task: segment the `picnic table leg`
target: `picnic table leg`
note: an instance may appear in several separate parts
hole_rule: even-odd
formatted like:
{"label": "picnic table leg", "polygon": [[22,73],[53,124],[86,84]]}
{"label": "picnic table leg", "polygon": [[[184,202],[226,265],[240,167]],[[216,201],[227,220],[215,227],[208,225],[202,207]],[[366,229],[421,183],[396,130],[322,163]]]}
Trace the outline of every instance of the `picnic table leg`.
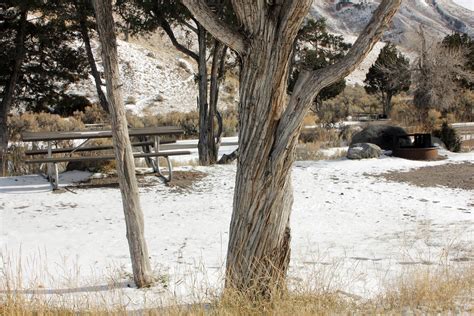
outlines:
{"label": "picnic table leg", "polygon": [[[153,164],[154,172],[160,174],[159,161],[159,157],[157,156],[155,157],[150,159],[154,162]],[[159,153],[160,141],[160,137],[158,136],[154,136],[154,150],[157,155]]]}
{"label": "picnic table leg", "polygon": [[154,158],[155,163],[155,167],[156,167],[154,171],[160,176],[167,182],[170,182],[172,178],[172,167],[171,162],[168,156],[164,156],[164,157],[167,161],[168,169],[168,177],[167,177],[161,172],[159,164],[159,155],[158,157],[159,152],[160,142],[160,137],[155,135],[154,140],[154,146],[155,152],[157,155],[155,159]]}
{"label": "picnic table leg", "polygon": [[59,187],[59,178],[58,167],[57,163],[54,163],[54,179],[53,190],[57,190]]}
{"label": "picnic table leg", "polygon": [[[47,165],[47,169],[48,179],[53,187],[54,189],[52,174],[52,163],[48,163]],[[50,158],[52,158],[52,146],[50,141],[49,140],[47,144],[48,148],[48,153],[47,157]]]}

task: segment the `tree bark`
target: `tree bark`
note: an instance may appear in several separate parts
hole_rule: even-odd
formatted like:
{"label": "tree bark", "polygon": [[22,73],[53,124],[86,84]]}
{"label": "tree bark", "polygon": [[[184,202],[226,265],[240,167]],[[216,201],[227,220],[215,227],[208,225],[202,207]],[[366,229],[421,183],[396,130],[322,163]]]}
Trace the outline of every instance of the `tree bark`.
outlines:
{"label": "tree bark", "polygon": [[8,131],[8,115],[13,101],[17,83],[20,76],[21,68],[25,55],[25,45],[24,45],[26,33],[27,19],[28,10],[26,8],[22,8],[20,15],[19,24],[15,41],[15,57],[12,63],[12,71],[9,79],[3,91],[0,106],[0,176],[6,176],[8,171],[7,160],[9,134]]}
{"label": "tree bark", "polygon": [[208,102],[207,61],[206,52],[207,31],[198,23],[198,43],[199,47],[198,60],[198,79],[199,95],[198,99],[199,113],[199,135],[198,148],[200,165],[206,166],[211,164],[211,157],[209,149],[209,144],[208,121],[209,119]]}
{"label": "tree bark", "polygon": [[216,40],[215,39],[212,63],[211,67],[210,80],[209,113],[207,122],[208,130],[208,142],[207,149],[209,152],[210,164],[214,164],[217,162],[219,145],[220,134],[216,136],[215,118],[218,118],[218,123],[222,124],[222,119],[219,120],[219,114],[217,110],[218,97],[219,93],[220,76],[223,65],[223,61],[225,58],[225,45]]}
{"label": "tree bark", "polygon": [[90,42],[90,39],[86,22],[87,22],[87,18],[84,9],[85,11],[83,0],[75,0],[74,3],[78,14],[78,18],[80,29],[81,36],[83,40],[89,65],[91,69],[91,73],[94,79],[95,85],[99,100],[100,105],[106,113],[110,112],[106,97],[102,89],[102,81],[96,65]]}
{"label": "tree bark", "polygon": [[241,61],[239,119],[239,153],[226,267],[226,287],[235,288],[253,297],[258,296],[270,297],[278,289],[283,287],[289,264],[291,236],[289,222],[293,200],[291,182],[291,169],[294,158],[294,151],[303,120],[315,97],[322,89],[347,76],[365,57],[381,36],[383,30],[390,22],[402,0],[383,0],[369,23],[346,56],[337,63],[317,71],[301,71],[291,96],[286,95],[286,86],[293,44],[299,29],[312,4],[312,0],[288,1],[233,0],[232,5],[241,26],[237,35],[232,26],[219,24],[219,19],[206,4],[204,0],[181,0],[201,24],[215,37],[223,42],[239,54]]}
{"label": "tree bark", "polygon": [[99,36],[102,48],[102,55],[106,80],[108,101],[112,125],[114,149],[117,165],[117,169],[122,198],[123,208],[125,216],[127,236],[132,263],[133,274],[135,283],[139,288],[149,286],[152,282],[152,278],[148,252],[145,240],[143,215],[140,204],[138,188],[135,172],[135,167],[130,140],[128,134],[128,130],[119,76],[116,36],[115,34],[111,0],[94,0],[94,5],[96,14]]}
{"label": "tree bark", "polygon": [[389,92],[388,91],[385,97],[386,98],[384,106],[384,113],[383,113],[387,119],[389,117],[391,110],[391,108],[392,94]]}
{"label": "tree bark", "polygon": [[[280,30],[272,23],[267,23],[249,47],[253,48],[242,58],[242,63],[240,83],[239,129],[239,152],[234,199],[234,210],[231,221],[227,260],[226,286],[245,291],[251,291],[250,295],[270,295],[275,289],[283,286],[290,256],[290,232],[289,221],[293,200],[290,168],[294,159],[294,142],[290,144],[284,158],[286,163],[278,169],[272,168],[271,156],[279,117],[286,102],[286,87],[289,68],[289,60],[293,45],[291,37],[296,35],[297,28],[279,37]],[[280,40],[269,42],[263,39],[281,37]]]}

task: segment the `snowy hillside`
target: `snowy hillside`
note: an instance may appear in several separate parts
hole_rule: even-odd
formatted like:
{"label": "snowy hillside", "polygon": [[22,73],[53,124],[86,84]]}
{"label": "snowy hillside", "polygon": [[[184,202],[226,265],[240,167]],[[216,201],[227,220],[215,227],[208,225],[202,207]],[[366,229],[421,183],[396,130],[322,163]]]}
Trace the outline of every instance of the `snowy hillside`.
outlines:
{"label": "snowy hillside", "polygon": [[[408,1],[403,1],[401,7],[394,18],[392,27],[384,34],[384,40],[389,40],[403,46],[409,46],[412,39],[412,35],[422,24],[427,34],[440,38],[454,31],[464,32],[474,36],[474,16],[471,11],[458,5],[450,0],[410,0]],[[351,1],[356,5],[349,5],[342,8],[338,7],[339,0],[328,0],[324,1],[314,1],[311,11],[311,15],[315,18],[325,18],[330,30],[335,33],[351,35],[355,35],[361,31],[369,21],[372,14],[380,1],[378,0],[368,0],[359,5],[358,3],[362,1]]]}
{"label": "snowy hillside", "polygon": [[[174,111],[187,112],[197,109],[197,86],[195,81],[196,65],[191,59],[187,58],[172,48],[162,45],[160,50],[155,50],[150,47],[145,48],[144,45],[136,44],[118,40],[118,52],[121,78],[123,82],[123,92],[126,108],[136,114],[149,114],[165,113]],[[88,79],[70,88],[71,93],[85,96],[94,102],[98,102],[97,96],[92,76]],[[104,71],[100,57],[100,49],[97,41],[93,41],[92,45],[99,71]],[[226,91],[221,91],[221,101],[229,100],[226,96]],[[220,107],[227,107],[229,103],[221,102]],[[229,99],[231,104],[233,98]]]}
{"label": "snowy hillside", "polygon": [[[156,34],[146,39],[134,39],[130,42],[119,41],[119,54],[124,96],[127,108],[135,113],[143,115],[175,111],[188,112],[196,109],[197,91],[195,76],[197,69],[195,62],[178,52],[164,35]],[[383,40],[397,43],[404,54],[412,61],[416,58],[417,30],[422,24],[427,35],[439,39],[455,30],[462,31],[474,35],[474,13],[450,0],[410,0],[404,1],[394,20],[392,28],[385,33]],[[368,22],[380,0],[353,0],[350,6],[338,7],[339,0],[325,0],[315,1],[310,13],[313,18],[325,18],[330,31],[344,36],[348,42],[354,42],[357,36]],[[362,84],[366,73],[377,57],[384,43],[378,43],[364,61],[347,79],[348,84]],[[221,89],[219,108],[224,108],[236,105],[237,89],[235,82],[230,89]],[[71,92],[86,96],[92,100],[97,101],[95,89],[92,78],[71,88]],[[102,68],[97,42],[92,42],[99,69]],[[178,32],[181,41],[192,43],[183,32]]]}

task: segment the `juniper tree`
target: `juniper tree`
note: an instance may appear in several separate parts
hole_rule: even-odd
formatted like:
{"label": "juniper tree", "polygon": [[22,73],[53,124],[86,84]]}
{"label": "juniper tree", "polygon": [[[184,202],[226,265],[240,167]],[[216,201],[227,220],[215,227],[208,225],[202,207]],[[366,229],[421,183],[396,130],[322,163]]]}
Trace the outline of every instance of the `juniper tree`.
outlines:
{"label": "juniper tree", "polygon": [[78,35],[64,17],[65,13],[70,10],[70,4],[63,1],[53,1],[13,0],[3,2],[3,8],[0,12],[0,45],[2,49],[0,53],[0,153],[0,174],[5,174],[5,165],[8,142],[7,116],[13,106],[22,104],[23,109],[41,111],[54,111],[53,105],[66,96],[66,89],[69,84],[87,76],[85,69],[86,64],[83,52],[80,48],[73,46]]}
{"label": "juniper tree", "polygon": [[364,87],[367,93],[372,94],[376,94],[379,96],[382,103],[383,113],[385,117],[389,116],[391,110],[391,106],[392,97],[403,91],[408,91],[411,83],[411,73],[409,60],[402,54],[398,51],[395,45],[388,43],[381,50],[376,61],[370,68],[364,81],[365,85]]}
{"label": "juniper tree", "polygon": [[[321,19],[317,20],[309,19],[299,31],[294,44],[294,50],[292,60],[291,74],[289,78],[289,82],[288,89],[291,94],[301,69],[311,69],[315,70],[323,68],[336,62],[344,56],[351,47],[351,44],[345,42],[343,36],[332,34],[328,32],[325,19]],[[346,83],[345,78],[335,83],[322,89],[317,96],[314,103],[314,110],[320,114],[323,101],[336,97],[345,89]]]}
{"label": "juniper tree", "polygon": [[277,288],[283,287],[290,260],[290,242],[291,238],[290,217],[293,201],[291,178],[291,169],[294,159],[295,148],[304,118],[314,99],[322,89],[344,78],[362,61],[378,40],[401,4],[401,0],[383,0],[370,21],[348,53],[336,63],[318,70],[306,69],[301,71],[290,97],[286,94],[291,58],[296,37],[311,7],[313,0],[285,1],[251,0],[234,0],[230,3],[239,23],[231,25],[219,18],[204,0],[183,0],[183,3],[206,30],[237,53],[240,63],[239,146],[233,210],[229,234],[229,240],[226,264],[226,287],[236,289],[252,296],[271,296]]}

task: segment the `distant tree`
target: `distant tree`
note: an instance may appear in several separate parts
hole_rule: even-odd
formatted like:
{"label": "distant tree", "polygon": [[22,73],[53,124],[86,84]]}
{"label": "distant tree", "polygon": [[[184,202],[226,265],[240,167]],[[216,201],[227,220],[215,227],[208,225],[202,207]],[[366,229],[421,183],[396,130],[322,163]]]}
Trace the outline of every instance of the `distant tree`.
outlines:
{"label": "distant tree", "polygon": [[[217,107],[219,92],[219,86],[224,77],[227,46],[213,38],[199,22],[191,16],[186,7],[179,1],[118,0],[116,4],[117,11],[123,20],[122,27],[127,34],[146,34],[161,29],[169,38],[176,49],[193,59],[198,64],[198,72],[196,77],[198,86],[199,132],[199,140],[198,144],[199,160],[201,165],[208,165],[216,163],[222,128],[222,119]],[[232,12],[227,9],[229,2],[224,0],[211,1],[213,10],[222,20],[232,20]],[[180,42],[174,31],[175,27],[179,27],[189,34],[193,34],[197,40],[197,51],[193,51],[186,43]],[[211,70],[208,66],[209,56],[211,60]],[[216,121],[218,126],[214,126]]]}
{"label": "distant tree", "polygon": [[75,10],[70,19],[78,25],[78,30],[81,36],[82,41],[84,44],[86,54],[91,74],[93,77],[100,105],[105,112],[108,112],[109,108],[106,97],[102,89],[103,84],[95,60],[91,45],[90,29],[91,31],[96,27],[93,19],[94,13],[91,2],[87,0],[72,0]]}
{"label": "distant tree", "polygon": [[420,120],[425,122],[429,109],[435,109],[444,112],[456,112],[458,106],[464,91],[470,87],[474,81],[474,72],[470,69],[468,57],[470,53],[464,45],[459,45],[462,38],[457,36],[449,37],[439,43],[427,43],[422,28],[419,33],[421,45],[419,56],[414,75],[416,85],[414,92],[414,103],[420,113]]}
{"label": "distant tree", "polygon": [[38,111],[54,111],[53,105],[67,96],[66,89],[69,84],[87,76],[85,59],[82,49],[72,44],[78,39],[78,35],[64,17],[71,11],[71,4],[66,1],[47,0],[39,1],[20,0],[16,1],[3,1],[0,13],[0,72],[0,174],[5,174],[5,165],[8,140],[7,117],[13,105],[21,103],[26,109]]}
{"label": "distant tree", "polygon": [[366,79],[364,80],[366,92],[370,94],[376,94],[380,97],[382,104],[384,116],[389,116],[391,109],[391,103],[392,97],[403,91],[408,91],[411,83],[411,74],[409,60],[399,52],[394,44],[389,43],[383,47],[375,63],[370,67],[369,71],[366,75]]}
{"label": "distant tree", "polygon": [[[464,57],[464,70],[468,72],[474,72],[474,40],[466,34],[455,33],[448,35],[443,39],[442,44],[443,48],[446,48],[450,53],[455,52],[461,53]],[[470,81],[462,80],[461,83],[463,86],[471,90],[474,90],[474,81]]]}
{"label": "distant tree", "polygon": [[[343,57],[353,45],[345,42],[343,36],[332,34],[328,32],[325,18],[317,20],[309,19],[299,31],[294,45],[293,62],[291,74],[289,78],[288,90],[291,93],[298,78],[299,74],[302,69],[310,69],[315,70],[323,68],[335,63]],[[344,78],[331,85],[321,90],[315,100],[315,104],[314,111],[319,112],[323,101],[333,98],[341,93],[347,84]]]}

